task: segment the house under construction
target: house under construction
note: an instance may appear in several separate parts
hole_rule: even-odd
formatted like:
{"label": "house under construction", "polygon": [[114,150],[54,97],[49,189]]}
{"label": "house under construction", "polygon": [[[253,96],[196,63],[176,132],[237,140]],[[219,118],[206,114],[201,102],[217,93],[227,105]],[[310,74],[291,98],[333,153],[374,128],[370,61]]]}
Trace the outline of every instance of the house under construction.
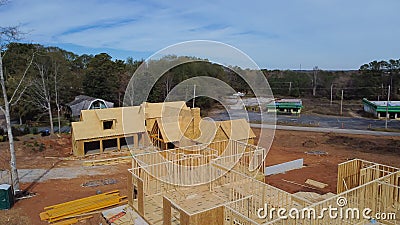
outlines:
{"label": "house under construction", "polygon": [[[144,118],[142,113],[140,113],[140,107],[123,107],[119,108],[96,109],[92,110],[81,110],[80,122],[72,122],[71,126],[72,140],[72,148],[74,156],[84,156],[88,154],[101,153],[109,151],[118,151],[132,147],[140,147],[146,145],[148,141],[147,140],[146,130],[144,126]],[[122,123],[124,115],[133,115],[127,123]]]}
{"label": "house under construction", "polygon": [[82,110],[79,122],[72,122],[72,138],[73,152],[75,156],[84,156],[88,154],[101,153],[108,151],[118,151],[130,148],[137,148],[151,145],[157,147],[161,150],[173,149],[179,146],[187,146],[231,139],[231,140],[242,141],[253,143],[255,136],[246,120],[242,119],[215,122],[201,119],[199,108],[189,108],[184,101],[179,101],[175,102],[151,103],[144,102],[140,106],[87,110]]}
{"label": "house under construction", "polygon": [[[188,108],[184,102],[172,102],[170,103],[144,103],[139,106],[111,109],[101,109],[81,112],[81,121],[72,124],[72,134],[75,155],[84,155],[88,153],[90,143],[98,141],[99,152],[107,151],[109,147],[109,140],[113,139],[113,147],[118,150],[128,146],[132,156],[132,167],[129,171],[128,188],[128,204],[144,224],[159,225],[195,225],[210,224],[215,225],[308,224],[369,224],[369,220],[380,211],[391,218],[378,221],[382,224],[400,224],[400,169],[375,163],[356,159],[338,165],[338,175],[337,194],[322,201],[315,202],[264,183],[264,161],[268,150],[254,144],[255,136],[246,120],[237,120],[216,122],[200,118],[200,108]],[[371,209],[371,218],[343,216],[332,220],[329,214],[319,217],[326,208],[338,205],[340,199],[344,199],[346,203],[338,207],[343,211]],[[283,218],[275,212],[265,214],[268,207],[298,212],[295,216]],[[304,211],[314,209],[316,215],[310,214],[310,218],[304,218]],[[113,121],[108,126],[104,124],[108,121]]]}
{"label": "house under construction", "polygon": [[[248,141],[235,137],[236,130],[248,129],[247,133],[250,140],[253,134],[249,126],[240,126],[231,124],[232,137],[227,139],[210,138],[208,133],[216,134],[218,130],[223,133],[226,129],[223,123],[206,124],[199,126],[201,131],[207,131],[205,135],[192,140],[193,145],[176,146],[165,150],[162,145],[148,146],[143,148],[131,149],[133,160],[129,180],[129,205],[133,208],[140,220],[152,225],[200,225],[204,224],[223,225],[300,224],[368,224],[377,212],[385,212],[389,219],[380,221],[385,224],[400,224],[400,169],[375,163],[357,159],[342,163],[338,167],[338,177],[337,194],[322,201],[317,202],[292,194],[263,182],[264,177],[263,173],[264,161],[267,153],[266,149],[255,145],[252,141]],[[346,215],[332,219],[329,214],[319,217],[320,213],[335,205],[344,212],[350,212],[354,209],[362,210],[367,208],[371,210],[370,218],[355,215],[351,217]],[[266,212],[266,206],[298,212],[297,216],[283,218],[275,212],[262,217]],[[315,210],[315,216],[311,213],[309,218],[302,216],[310,208]],[[167,135],[169,129],[151,134]],[[343,205],[337,200],[346,201]],[[203,139],[210,141],[196,142]]]}

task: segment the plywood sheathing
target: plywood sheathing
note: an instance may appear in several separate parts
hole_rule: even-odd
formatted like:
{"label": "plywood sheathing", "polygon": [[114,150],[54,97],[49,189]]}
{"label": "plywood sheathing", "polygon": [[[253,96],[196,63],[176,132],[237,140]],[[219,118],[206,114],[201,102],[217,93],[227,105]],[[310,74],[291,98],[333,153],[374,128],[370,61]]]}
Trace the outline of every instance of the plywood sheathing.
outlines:
{"label": "plywood sheathing", "polygon": [[[73,140],[86,140],[116,136],[122,136],[128,134],[139,133],[147,131],[144,126],[144,115],[138,112],[140,107],[136,106],[131,107],[125,107],[104,109],[86,110],[81,110],[81,121],[77,122],[71,122],[72,130]],[[108,121],[113,120],[115,121],[113,129],[103,129],[103,125],[102,121]]]}
{"label": "plywood sheathing", "polygon": [[[85,156],[85,142],[92,142],[99,141],[99,148],[98,150],[101,154],[104,150],[103,141],[112,139],[116,140],[117,145],[116,146],[117,150],[121,150],[121,138],[129,137],[133,138],[135,147],[139,145],[143,146],[147,143],[145,132],[146,132],[144,114],[140,112],[140,106],[134,106],[130,107],[126,107],[102,109],[86,110],[81,110],[81,121],[71,123],[73,152],[75,156]],[[104,129],[103,124],[106,121],[113,121],[112,129]],[[139,134],[141,138],[139,139]]]}

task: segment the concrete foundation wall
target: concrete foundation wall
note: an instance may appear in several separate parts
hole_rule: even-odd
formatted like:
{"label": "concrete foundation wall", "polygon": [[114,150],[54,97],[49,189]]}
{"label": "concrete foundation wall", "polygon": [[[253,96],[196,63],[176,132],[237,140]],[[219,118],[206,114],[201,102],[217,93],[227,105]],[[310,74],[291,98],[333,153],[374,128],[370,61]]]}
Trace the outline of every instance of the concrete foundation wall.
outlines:
{"label": "concrete foundation wall", "polygon": [[299,169],[303,167],[303,159],[300,159],[292,161],[279,164],[267,167],[265,167],[265,173],[264,173],[266,176],[275,174],[284,173],[284,172],[296,169]]}

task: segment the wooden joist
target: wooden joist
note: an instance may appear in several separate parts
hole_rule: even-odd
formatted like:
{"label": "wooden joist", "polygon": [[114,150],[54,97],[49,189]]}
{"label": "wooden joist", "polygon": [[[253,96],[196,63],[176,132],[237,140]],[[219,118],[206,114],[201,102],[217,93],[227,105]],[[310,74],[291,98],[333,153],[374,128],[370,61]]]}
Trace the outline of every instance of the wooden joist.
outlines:
{"label": "wooden joist", "polygon": [[120,163],[129,162],[131,162],[132,158],[132,156],[124,156],[122,157],[110,158],[106,159],[90,160],[88,160],[83,162],[83,166],[93,166],[108,165],[112,165]]}
{"label": "wooden joist", "polygon": [[51,222],[59,221],[64,219],[71,218],[87,213],[113,206],[126,203],[126,196],[120,196],[119,190],[109,192],[88,197],[47,207],[44,208],[44,212],[40,213],[41,220],[45,220]]}

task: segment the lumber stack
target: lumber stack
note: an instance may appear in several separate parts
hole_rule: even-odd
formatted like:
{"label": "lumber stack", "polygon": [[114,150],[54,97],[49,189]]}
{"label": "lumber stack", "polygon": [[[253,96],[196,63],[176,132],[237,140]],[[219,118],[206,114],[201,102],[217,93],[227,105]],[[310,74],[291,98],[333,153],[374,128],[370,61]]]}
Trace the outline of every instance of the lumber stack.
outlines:
{"label": "lumber stack", "polygon": [[77,217],[109,207],[121,204],[126,204],[127,200],[125,200],[128,196],[121,196],[118,190],[113,191],[88,197],[75,200],[51,206],[44,208],[44,212],[40,213],[40,217],[42,221],[54,222],[59,221],[64,219]]}
{"label": "lumber stack", "polygon": [[85,161],[83,162],[83,166],[98,166],[109,165],[113,165],[121,163],[131,162],[132,158],[132,156],[125,156],[121,157],[111,158],[106,159],[90,160]]}

